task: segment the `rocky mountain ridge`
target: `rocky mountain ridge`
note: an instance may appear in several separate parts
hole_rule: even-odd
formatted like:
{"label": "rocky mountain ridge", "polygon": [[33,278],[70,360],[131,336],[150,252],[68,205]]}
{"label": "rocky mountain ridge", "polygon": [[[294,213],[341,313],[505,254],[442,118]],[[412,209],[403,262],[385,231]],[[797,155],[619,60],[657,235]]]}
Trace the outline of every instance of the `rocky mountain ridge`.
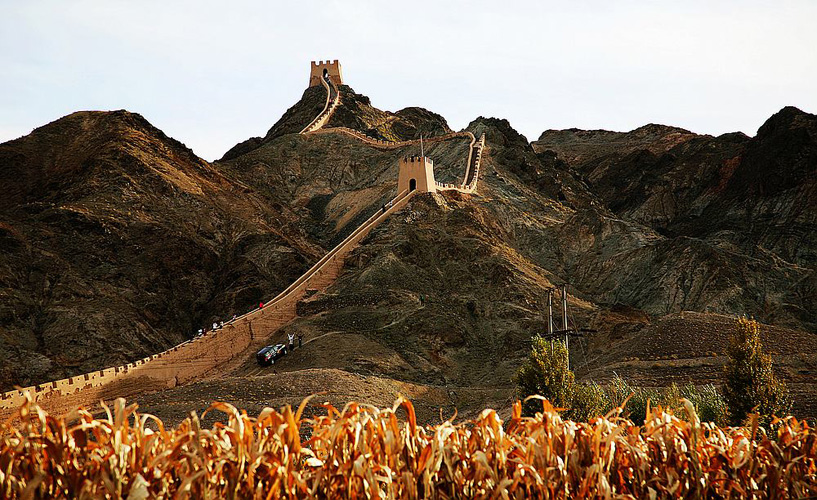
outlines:
{"label": "rocky mountain ridge", "polygon": [[[466,128],[487,141],[477,194],[418,195],[402,213],[376,229],[350,258],[334,287],[299,304],[300,317],[269,340],[294,332],[304,334],[308,347],[278,365],[277,371],[341,370],[432,387],[457,386],[459,391],[511,391],[510,377],[526,352],[529,338],[546,327],[544,299],[548,287],[570,282],[571,322],[599,330],[571,353],[581,376],[609,376],[611,366],[629,361],[599,355],[633,343],[646,346],[675,323],[661,319],[688,310],[701,312],[704,324],[712,314],[750,314],[770,324],[790,328],[809,339],[815,337],[814,204],[814,116],[787,107],[769,120],[753,139],[739,134],[703,136],[673,127],[650,125],[625,133],[598,131],[547,131],[531,144],[505,120],[479,117]],[[50,285],[9,273],[0,281],[7,305],[0,319],[0,331],[11,355],[2,363],[9,383],[21,365],[42,367],[26,374],[28,382],[113,361],[109,353],[121,349],[120,358],[180,339],[202,322],[232,314],[281,288],[394,194],[398,157],[419,152],[410,147],[381,151],[343,134],[298,135],[298,131],[322,109],[326,90],[314,86],[263,136],[238,144],[211,166],[128,113],[70,116],[58,128],[0,145],[0,173],[16,194],[0,211],[0,243],[4,248],[2,270],[32,269],[23,238],[34,240],[44,258],[48,283],[61,265],[72,270],[72,280],[92,275],[90,295],[85,284],[61,296],[58,308],[39,298]],[[374,137],[395,140],[449,132],[443,117],[417,107],[390,113],[373,108],[369,99],[341,86],[341,105],[326,127],[350,127]],[[463,172],[468,145],[457,138],[427,146],[438,181],[456,182]],[[93,334],[67,321],[46,329],[73,307],[72,317],[122,315],[122,324],[103,323]],[[647,348],[642,380],[658,384],[673,362]],[[786,378],[797,385],[817,367],[809,347],[795,365],[781,359]],[[78,346],[74,357],[85,355],[84,364],[72,367],[59,361],[53,341],[15,340],[53,337],[58,325],[64,345]],[[162,282],[148,293],[159,304],[153,323],[138,316],[151,302],[126,290]],[[99,292],[122,269],[150,277],[123,283],[121,292]],[[250,359],[236,367],[235,377],[258,377],[257,369]],[[141,344],[121,334],[141,320]],[[709,357],[706,338],[701,345],[675,348]],[[96,259],[83,268],[64,254],[90,255]],[[62,184],[30,179],[59,179],[64,165],[73,165]],[[106,223],[123,242],[110,246]],[[78,151],[57,162],[50,156],[65,151]],[[143,187],[131,194],[122,178]],[[149,234],[156,248],[136,244]],[[107,348],[106,356],[88,357],[87,352]],[[185,290],[204,289],[206,300]],[[49,217],[70,212],[67,222]],[[172,310],[186,313],[168,322]],[[772,167],[780,171],[774,176],[761,174]],[[148,212],[150,232],[142,226]],[[694,369],[683,375],[695,381]]]}

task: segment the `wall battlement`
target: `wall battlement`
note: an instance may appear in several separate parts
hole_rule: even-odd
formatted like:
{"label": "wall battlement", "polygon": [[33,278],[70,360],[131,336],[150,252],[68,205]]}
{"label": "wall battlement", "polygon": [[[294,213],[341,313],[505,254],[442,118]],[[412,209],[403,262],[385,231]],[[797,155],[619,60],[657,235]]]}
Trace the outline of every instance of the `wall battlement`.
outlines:
{"label": "wall battlement", "polygon": [[404,157],[402,161],[405,163],[416,163],[414,162],[420,163],[424,162],[433,165],[433,161],[431,158],[423,156],[413,156],[415,155],[411,156]]}
{"label": "wall battlement", "polygon": [[338,60],[328,60],[324,61],[311,61],[309,83],[308,87],[320,85],[325,70],[329,77],[336,86],[343,84],[342,69]]}

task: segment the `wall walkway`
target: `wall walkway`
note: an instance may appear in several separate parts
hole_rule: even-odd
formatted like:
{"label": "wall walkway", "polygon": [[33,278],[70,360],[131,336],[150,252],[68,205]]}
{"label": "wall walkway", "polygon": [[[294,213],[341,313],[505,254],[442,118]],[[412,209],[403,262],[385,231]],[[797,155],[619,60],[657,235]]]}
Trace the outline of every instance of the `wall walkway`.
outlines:
{"label": "wall walkway", "polygon": [[335,85],[328,76],[321,78],[321,83],[327,90],[327,98],[323,109],[305,128],[301,130],[300,134],[310,133],[320,129],[327,123],[334,111],[340,103],[340,94]]}

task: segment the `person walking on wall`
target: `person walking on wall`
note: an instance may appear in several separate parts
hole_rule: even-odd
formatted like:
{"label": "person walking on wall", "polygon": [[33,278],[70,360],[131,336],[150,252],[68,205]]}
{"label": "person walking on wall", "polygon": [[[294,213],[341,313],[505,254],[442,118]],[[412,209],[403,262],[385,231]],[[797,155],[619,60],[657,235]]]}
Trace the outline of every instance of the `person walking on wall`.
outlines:
{"label": "person walking on wall", "polygon": [[294,350],[295,344],[294,346],[295,334],[293,333],[288,333],[288,348],[290,351]]}
{"label": "person walking on wall", "polygon": [[298,348],[300,349],[302,346],[302,342],[303,336],[300,332],[298,335]]}

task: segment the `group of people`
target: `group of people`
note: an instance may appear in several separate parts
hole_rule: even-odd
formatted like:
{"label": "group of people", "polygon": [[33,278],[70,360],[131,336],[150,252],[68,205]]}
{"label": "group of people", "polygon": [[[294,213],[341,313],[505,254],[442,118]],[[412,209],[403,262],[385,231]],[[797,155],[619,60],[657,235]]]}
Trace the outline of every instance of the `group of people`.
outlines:
{"label": "group of people", "polygon": [[[298,348],[302,347],[303,341],[303,335],[300,333],[296,334],[292,333],[288,333],[288,343],[287,348],[290,352],[295,349],[295,341],[297,337]],[[211,331],[215,331],[224,327],[225,323],[223,320],[218,322],[213,322],[212,327],[209,331],[206,327],[198,329],[196,337],[200,337]],[[237,315],[234,314],[231,319],[226,322],[226,324],[230,324],[237,319]],[[265,303],[261,302],[259,304],[259,309],[263,309]]]}
{"label": "group of people", "polygon": [[[199,329],[196,336],[201,337],[209,331],[215,331],[220,329],[224,327],[225,323],[223,320],[218,322],[213,322],[211,330],[209,330],[205,327]],[[234,314],[230,320],[228,320],[226,324],[229,324],[236,320],[237,316]]]}
{"label": "group of people", "polygon": [[[223,320],[218,322],[213,322],[212,327],[209,331],[206,327],[200,328],[197,332],[197,338],[202,336],[210,331],[215,331],[219,329],[224,327],[225,323]],[[234,314],[231,319],[226,322],[226,324],[230,324],[237,319],[237,315]],[[259,302],[258,309],[263,309],[265,304],[263,302]]]}

